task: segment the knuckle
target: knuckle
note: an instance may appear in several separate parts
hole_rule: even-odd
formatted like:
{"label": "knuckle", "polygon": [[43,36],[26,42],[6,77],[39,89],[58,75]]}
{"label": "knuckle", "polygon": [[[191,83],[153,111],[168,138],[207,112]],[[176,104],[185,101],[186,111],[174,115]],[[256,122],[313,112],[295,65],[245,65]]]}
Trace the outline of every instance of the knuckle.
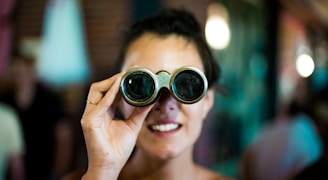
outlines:
{"label": "knuckle", "polygon": [[91,82],[90,89],[91,90],[93,90],[97,89],[97,88],[99,84],[99,82],[93,82],[92,84]]}

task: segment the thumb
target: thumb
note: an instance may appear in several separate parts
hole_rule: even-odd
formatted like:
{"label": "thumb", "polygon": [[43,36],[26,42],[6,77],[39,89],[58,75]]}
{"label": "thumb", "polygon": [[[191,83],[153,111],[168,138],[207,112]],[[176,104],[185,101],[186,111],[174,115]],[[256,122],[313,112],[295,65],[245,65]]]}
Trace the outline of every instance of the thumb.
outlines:
{"label": "thumb", "polygon": [[152,108],[154,106],[152,105],[144,107],[136,107],[133,111],[130,117],[127,121],[128,126],[135,132],[139,132],[143,123],[143,122]]}

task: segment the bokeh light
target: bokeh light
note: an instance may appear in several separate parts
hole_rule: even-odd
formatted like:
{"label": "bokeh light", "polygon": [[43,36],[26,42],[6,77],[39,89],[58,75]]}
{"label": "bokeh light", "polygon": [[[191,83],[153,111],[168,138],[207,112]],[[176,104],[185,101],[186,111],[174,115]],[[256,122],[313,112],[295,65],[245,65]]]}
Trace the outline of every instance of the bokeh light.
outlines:
{"label": "bokeh light", "polygon": [[208,16],[205,27],[205,36],[207,41],[212,48],[217,49],[223,49],[227,47],[230,41],[230,31],[227,20],[228,18],[228,14],[226,9],[223,5],[216,3],[212,3],[208,8]]}
{"label": "bokeh light", "polygon": [[299,55],[296,61],[296,66],[297,72],[298,72],[300,76],[304,77],[308,77],[314,72],[315,66],[314,62],[311,56],[310,56],[306,54],[302,54],[300,55]]}

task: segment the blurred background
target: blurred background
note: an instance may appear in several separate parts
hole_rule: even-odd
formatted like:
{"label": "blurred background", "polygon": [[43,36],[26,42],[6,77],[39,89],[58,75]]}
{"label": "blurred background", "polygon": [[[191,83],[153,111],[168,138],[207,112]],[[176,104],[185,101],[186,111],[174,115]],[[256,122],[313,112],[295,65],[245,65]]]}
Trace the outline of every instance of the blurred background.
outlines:
{"label": "blurred background", "polygon": [[5,94],[12,85],[11,59],[14,52],[31,59],[35,59],[38,79],[55,93],[61,101],[66,126],[69,130],[66,134],[70,141],[63,142],[70,150],[61,152],[68,155],[68,166],[59,173],[64,173],[77,168],[85,168],[87,164],[85,148],[79,122],[84,108],[87,92],[91,82],[101,80],[112,75],[115,70],[114,65],[118,56],[121,32],[134,21],[152,15],[165,8],[175,7],[189,10],[195,14],[205,31],[207,40],[222,70],[220,82],[223,86],[221,93],[217,93],[215,105],[205,123],[204,130],[196,146],[194,159],[205,166],[233,177],[242,178],[241,164],[245,150],[256,140],[264,128],[279,121],[286,111],[286,107],[292,100],[296,92],[300,91],[299,82],[305,79],[312,80],[306,86],[311,89],[307,94],[319,92],[325,88],[328,82],[328,38],[328,1],[320,0],[185,0],[79,0],[0,0],[0,93]]}

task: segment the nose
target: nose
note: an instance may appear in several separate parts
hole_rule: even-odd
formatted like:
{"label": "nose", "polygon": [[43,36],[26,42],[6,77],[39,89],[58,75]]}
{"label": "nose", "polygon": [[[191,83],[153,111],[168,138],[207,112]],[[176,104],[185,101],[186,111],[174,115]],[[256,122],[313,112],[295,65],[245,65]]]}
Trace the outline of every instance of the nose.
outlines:
{"label": "nose", "polygon": [[178,103],[176,99],[170,94],[169,90],[168,90],[165,88],[164,88],[160,91],[160,95],[153,109],[153,110],[157,111],[161,111],[163,113],[169,113],[176,112],[178,109]]}

